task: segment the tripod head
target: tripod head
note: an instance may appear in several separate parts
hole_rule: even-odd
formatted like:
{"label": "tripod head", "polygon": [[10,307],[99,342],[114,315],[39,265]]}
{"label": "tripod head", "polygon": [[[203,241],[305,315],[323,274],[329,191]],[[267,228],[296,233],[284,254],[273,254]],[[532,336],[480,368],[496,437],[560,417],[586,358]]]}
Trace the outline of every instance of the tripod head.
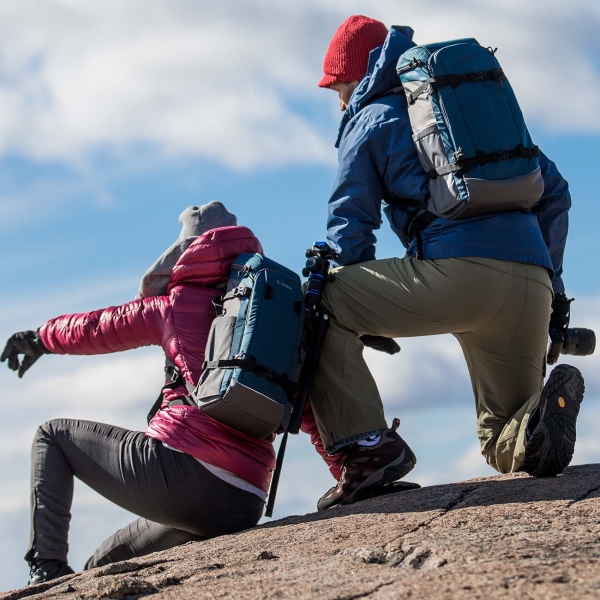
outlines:
{"label": "tripod head", "polygon": [[317,312],[320,306],[323,289],[326,282],[333,280],[333,275],[329,275],[330,260],[337,258],[335,251],[325,242],[314,242],[313,246],[304,253],[307,259],[305,268],[302,271],[302,275],[309,278],[305,294],[305,301],[307,310]]}

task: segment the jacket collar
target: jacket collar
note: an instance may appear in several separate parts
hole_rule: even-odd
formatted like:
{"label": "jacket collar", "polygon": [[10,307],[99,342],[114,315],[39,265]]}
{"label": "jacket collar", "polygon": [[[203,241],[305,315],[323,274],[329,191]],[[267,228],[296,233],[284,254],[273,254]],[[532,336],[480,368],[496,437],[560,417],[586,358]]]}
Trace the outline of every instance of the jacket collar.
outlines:
{"label": "jacket collar", "polygon": [[355,89],[341,121],[335,146],[338,147],[347,124],[358,112],[377,97],[398,86],[400,82],[396,70],[398,59],[403,52],[416,45],[412,40],[414,30],[407,26],[392,26],[383,45],[371,51],[366,74]]}

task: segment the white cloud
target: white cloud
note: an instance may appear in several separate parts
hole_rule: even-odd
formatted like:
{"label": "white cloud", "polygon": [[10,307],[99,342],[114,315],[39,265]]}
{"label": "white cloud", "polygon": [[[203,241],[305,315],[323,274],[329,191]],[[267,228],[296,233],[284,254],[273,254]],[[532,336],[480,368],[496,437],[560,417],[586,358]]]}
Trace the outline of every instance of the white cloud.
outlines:
{"label": "white cloud", "polygon": [[398,410],[402,409],[423,410],[434,405],[443,406],[453,402],[459,402],[472,396],[471,386],[462,352],[457,341],[450,335],[443,336],[397,339],[402,349],[400,353],[392,356],[369,349],[365,351],[366,361],[377,382],[381,394],[386,406]]}
{"label": "white cloud", "polygon": [[479,443],[474,443],[462,455],[458,457],[456,468],[452,474],[464,480],[482,476],[482,471],[488,471],[484,474],[488,475],[492,473],[492,468],[486,465],[482,456]]}
{"label": "white cloud", "polygon": [[[146,348],[131,352],[100,356],[44,356],[20,379],[2,364],[2,404],[12,407],[27,406],[27,414],[16,410],[12,420],[13,424],[27,423],[29,427],[34,427],[48,419],[57,417],[78,418],[110,423],[117,420],[120,426],[145,429],[145,421],[139,418],[139,405],[148,412],[162,387],[164,359],[161,351],[155,348]],[[13,429],[10,435],[21,435]]]}
{"label": "white cloud", "polygon": [[289,107],[286,97],[307,75],[305,61],[295,61],[299,36],[290,24],[282,30],[287,12],[275,9],[268,16],[258,3],[250,15],[234,2],[213,4],[184,1],[171,2],[131,0],[123,3],[112,0],[101,6],[92,2],[25,2],[0,7],[2,67],[0,71],[0,100],[5,108],[0,125],[0,149],[44,160],[58,159],[77,164],[91,151],[128,152],[133,146],[152,147],[162,156],[192,155],[213,159],[234,168],[245,169],[266,163],[273,164],[323,162],[331,153],[314,124]]}
{"label": "white cloud", "polygon": [[[107,153],[123,157],[150,151],[166,160],[184,155],[214,160],[235,169],[250,169],[258,166],[326,162],[335,159],[328,132],[319,129],[332,118],[334,99],[316,87],[324,52],[335,28],[348,14],[365,11],[364,3],[357,0],[291,3],[269,1],[208,3],[188,0],[151,0],[59,2],[26,0],[0,4],[0,101],[4,109],[0,116],[0,153],[17,153],[33,159],[61,161],[82,167],[93,153]],[[424,1],[405,3],[401,9],[383,0],[370,2],[368,12],[390,24],[403,20],[415,28],[417,42],[471,36],[499,48],[499,55],[520,98],[528,119],[546,128],[570,131],[600,131],[600,77],[597,60],[599,11],[591,1],[579,0],[566,6],[558,0],[546,1],[544,9],[512,0],[497,3]]]}

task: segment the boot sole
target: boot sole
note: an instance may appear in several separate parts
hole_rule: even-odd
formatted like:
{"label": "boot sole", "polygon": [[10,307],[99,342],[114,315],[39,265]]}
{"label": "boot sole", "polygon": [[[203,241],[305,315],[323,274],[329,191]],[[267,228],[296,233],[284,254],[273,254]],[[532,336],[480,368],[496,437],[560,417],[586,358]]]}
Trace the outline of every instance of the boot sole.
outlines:
{"label": "boot sole", "polygon": [[346,505],[375,496],[377,493],[375,490],[402,478],[412,470],[416,464],[416,457],[410,448],[406,447],[400,456],[394,461],[378,471],[374,473],[368,478],[348,497],[342,501],[339,505]]}
{"label": "boot sole", "polygon": [[551,477],[560,474],[571,462],[574,452],[576,437],[576,422],[585,389],[584,381],[580,372],[574,367],[566,365],[559,365],[552,372],[542,392],[546,403],[543,416],[527,444],[523,466],[523,470],[534,477]]}
{"label": "boot sole", "polygon": [[421,488],[420,484],[414,482],[410,482],[399,480],[380,486],[372,487],[365,491],[361,498],[361,501],[372,498],[392,494],[413,490]]}

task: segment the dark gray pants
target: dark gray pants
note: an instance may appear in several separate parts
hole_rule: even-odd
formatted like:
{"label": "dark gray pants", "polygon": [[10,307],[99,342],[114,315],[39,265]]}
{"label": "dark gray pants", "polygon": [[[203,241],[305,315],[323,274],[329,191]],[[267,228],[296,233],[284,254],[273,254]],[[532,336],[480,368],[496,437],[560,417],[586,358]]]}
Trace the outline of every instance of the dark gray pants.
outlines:
{"label": "dark gray pants", "polygon": [[38,428],[32,447],[31,494],[32,517],[30,543],[25,560],[44,559],[67,560],[70,513],[75,476],[110,501],[142,517],[106,539],[86,564],[86,569],[159,551],[190,541],[205,539],[246,529],[255,526],[262,514],[263,501],[255,495],[230,485],[213,475],[191,456],[171,450],[144,434],[108,425],[79,420],[57,419],[48,422]]}

